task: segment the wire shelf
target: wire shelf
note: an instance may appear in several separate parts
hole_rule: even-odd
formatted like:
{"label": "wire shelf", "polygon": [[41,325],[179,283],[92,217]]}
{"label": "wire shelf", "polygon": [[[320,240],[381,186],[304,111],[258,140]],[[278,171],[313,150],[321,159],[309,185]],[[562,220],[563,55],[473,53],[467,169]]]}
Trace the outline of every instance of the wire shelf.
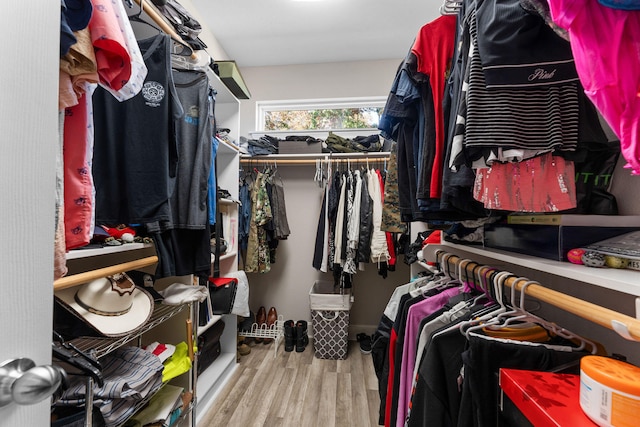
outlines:
{"label": "wire shelf", "polygon": [[154,310],[149,321],[141,327],[130,334],[123,337],[116,338],[100,337],[81,337],[68,341],[83,351],[92,354],[97,358],[103,357],[118,348],[133,340],[186,309],[190,304],[185,304],[177,306],[160,304],[155,304]]}

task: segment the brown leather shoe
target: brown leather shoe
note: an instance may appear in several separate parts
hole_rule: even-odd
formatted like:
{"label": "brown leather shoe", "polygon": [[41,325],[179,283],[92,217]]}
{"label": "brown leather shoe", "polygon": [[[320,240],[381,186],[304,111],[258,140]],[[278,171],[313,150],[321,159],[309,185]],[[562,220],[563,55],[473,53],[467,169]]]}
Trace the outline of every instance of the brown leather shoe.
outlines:
{"label": "brown leather shoe", "polygon": [[[264,306],[261,306],[256,314],[256,324],[258,325],[258,329],[260,329],[262,324],[266,324],[267,320],[267,315],[266,310]],[[258,343],[263,341],[262,337],[261,339],[256,337],[254,341]]]}
{"label": "brown leather shoe", "polygon": [[[275,307],[271,307],[267,315],[266,323],[268,328],[270,328],[276,323],[278,316],[277,311]],[[267,339],[263,340],[264,343],[267,344],[273,341],[272,339]]]}

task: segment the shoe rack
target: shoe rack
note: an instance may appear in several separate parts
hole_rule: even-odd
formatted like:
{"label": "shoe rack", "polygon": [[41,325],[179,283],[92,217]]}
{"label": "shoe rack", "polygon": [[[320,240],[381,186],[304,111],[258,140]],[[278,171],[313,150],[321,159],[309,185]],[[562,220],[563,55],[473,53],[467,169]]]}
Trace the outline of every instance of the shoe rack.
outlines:
{"label": "shoe rack", "polygon": [[264,323],[260,325],[256,323],[253,323],[249,331],[240,331],[239,335],[246,338],[255,338],[263,340],[266,339],[273,339],[274,343],[273,347],[274,351],[274,359],[277,355],[278,346],[284,337],[284,319],[282,315],[279,315],[276,321],[271,326]]}

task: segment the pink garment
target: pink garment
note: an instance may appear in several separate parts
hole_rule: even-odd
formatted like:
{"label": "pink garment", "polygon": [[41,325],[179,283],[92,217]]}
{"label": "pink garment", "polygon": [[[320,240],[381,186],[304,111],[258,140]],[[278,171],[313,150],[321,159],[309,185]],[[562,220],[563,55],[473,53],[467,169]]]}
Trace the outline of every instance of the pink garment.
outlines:
{"label": "pink garment", "polygon": [[83,94],[77,105],[65,110],[63,164],[64,168],[64,216],[66,249],[69,250],[83,246],[89,243],[93,232],[92,221],[94,200],[93,193],[93,182],[87,153],[89,149],[88,141],[93,139],[93,129],[88,116],[91,101],[91,97]]}
{"label": "pink garment", "polygon": [[55,207],[56,211],[55,220],[54,251],[54,270],[53,279],[56,280],[66,275],[68,271],[66,264],[66,249],[65,240],[64,217],[64,176],[62,152],[63,148],[64,109],[61,109],[58,114],[59,125],[58,136],[58,144],[56,152],[56,198]]}
{"label": "pink garment", "polygon": [[420,325],[423,319],[430,316],[439,310],[454,296],[460,294],[461,290],[459,287],[451,287],[439,293],[414,304],[409,308],[406,319],[404,340],[403,345],[402,360],[400,368],[399,387],[399,394],[397,408],[396,427],[404,427],[406,418],[409,412],[409,408],[411,399],[411,391],[413,384],[413,374],[415,365],[420,362],[417,358],[417,343],[420,333]]}
{"label": "pink garment", "polygon": [[625,167],[631,168],[634,175],[640,175],[640,97],[640,11],[627,11],[604,7],[596,0],[549,0],[551,15],[554,22],[569,31],[571,45],[579,77],[585,89],[586,94],[603,116],[620,140],[622,155],[628,163]]}
{"label": "pink garment", "polygon": [[121,31],[116,14],[115,3],[109,0],[91,0],[93,7],[93,13],[89,24],[89,28],[93,45],[95,50],[97,65],[101,83],[115,90],[119,90],[129,81],[131,74],[131,59],[126,46],[125,38]]}
{"label": "pink garment", "polygon": [[474,198],[483,203],[487,209],[493,209],[523,212],[555,212],[576,207],[575,171],[573,162],[565,160],[561,157],[548,154],[528,159],[520,162],[506,163],[494,162],[490,168],[477,168],[473,192]]}

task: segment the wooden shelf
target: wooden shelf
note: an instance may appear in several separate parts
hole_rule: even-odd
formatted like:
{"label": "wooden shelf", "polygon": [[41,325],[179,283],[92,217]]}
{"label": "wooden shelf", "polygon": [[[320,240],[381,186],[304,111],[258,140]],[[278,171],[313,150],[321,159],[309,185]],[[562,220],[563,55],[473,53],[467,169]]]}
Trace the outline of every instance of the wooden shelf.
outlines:
{"label": "wooden shelf", "polygon": [[234,205],[238,203],[237,201],[229,199],[223,198],[222,198],[218,200],[221,205]]}
{"label": "wooden shelf", "polygon": [[299,159],[309,159],[313,160],[318,159],[324,160],[341,159],[347,159],[376,158],[386,158],[390,156],[391,152],[376,151],[372,152],[346,153],[320,153],[286,154],[274,154],[257,156],[241,155],[241,161],[254,161],[262,159],[273,161],[273,159],[279,160],[292,159],[290,160]]}
{"label": "wooden shelf", "polygon": [[85,258],[110,254],[119,253],[153,247],[153,244],[147,243],[127,243],[119,246],[106,246],[98,248],[76,249],[70,251],[66,253],[66,260]]}
{"label": "wooden shelf", "polygon": [[240,149],[241,148],[237,146],[222,139],[218,139],[219,143],[219,145],[218,149],[222,151],[224,153],[225,150],[230,152],[233,153],[238,153]]}
{"label": "wooden shelf", "polygon": [[325,129],[303,130],[296,131],[294,130],[276,130],[252,131],[248,133],[252,138],[256,137],[258,138],[264,135],[268,135],[278,137],[285,137],[291,135],[305,135],[319,137],[321,136],[326,137],[330,132],[342,137],[361,136],[380,134],[380,130],[376,128],[360,128],[356,129]]}

